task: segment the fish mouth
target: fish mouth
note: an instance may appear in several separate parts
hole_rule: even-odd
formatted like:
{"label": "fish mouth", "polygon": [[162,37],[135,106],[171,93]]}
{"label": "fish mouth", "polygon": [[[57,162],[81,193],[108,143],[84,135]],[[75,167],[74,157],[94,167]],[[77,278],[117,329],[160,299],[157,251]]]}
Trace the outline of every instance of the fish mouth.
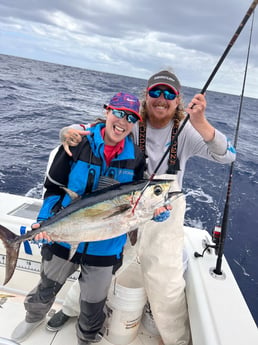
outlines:
{"label": "fish mouth", "polygon": [[180,191],[178,191],[168,192],[166,196],[166,200],[168,201],[168,200],[173,198],[175,196],[179,197],[179,196],[183,195],[183,193],[181,189]]}

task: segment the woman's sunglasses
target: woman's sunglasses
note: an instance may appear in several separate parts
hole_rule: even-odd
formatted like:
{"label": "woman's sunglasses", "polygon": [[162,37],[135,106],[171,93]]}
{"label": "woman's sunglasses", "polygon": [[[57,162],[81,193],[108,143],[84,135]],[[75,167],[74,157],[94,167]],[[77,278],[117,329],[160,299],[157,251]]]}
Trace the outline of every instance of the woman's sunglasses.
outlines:
{"label": "woman's sunglasses", "polygon": [[177,96],[174,92],[167,90],[163,90],[154,88],[149,90],[148,89],[148,93],[150,97],[154,98],[158,98],[163,94],[165,99],[168,100],[174,100]]}
{"label": "woman's sunglasses", "polygon": [[122,118],[126,117],[126,120],[130,123],[131,123],[135,124],[139,119],[135,114],[131,113],[129,114],[122,110],[112,109],[111,110],[113,115],[117,117],[118,118]]}

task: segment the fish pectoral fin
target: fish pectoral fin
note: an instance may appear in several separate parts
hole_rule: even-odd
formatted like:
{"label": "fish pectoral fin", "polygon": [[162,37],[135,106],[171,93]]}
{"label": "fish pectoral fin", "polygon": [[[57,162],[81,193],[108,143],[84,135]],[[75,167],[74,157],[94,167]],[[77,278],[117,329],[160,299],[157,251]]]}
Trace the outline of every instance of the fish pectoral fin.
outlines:
{"label": "fish pectoral fin", "polygon": [[65,187],[61,186],[60,188],[64,190],[70,197],[72,200],[73,201],[74,201],[81,198],[80,195],[73,191]]}
{"label": "fish pectoral fin", "polygon": [[122,204],[114,207],[112,212],[108,216],[103,219],[105,219],[118,215],[132,208],[131,204],[127,203],[129,204]]}

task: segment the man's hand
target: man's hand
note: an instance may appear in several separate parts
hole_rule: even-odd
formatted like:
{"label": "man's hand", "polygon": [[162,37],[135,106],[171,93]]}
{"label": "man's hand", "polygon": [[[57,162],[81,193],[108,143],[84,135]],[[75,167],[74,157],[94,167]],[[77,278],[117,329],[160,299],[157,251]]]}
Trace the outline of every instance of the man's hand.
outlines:
{"label": "man's hand", "polygon": [[207,107],[205,96],[201,94],[196,94],[191,101],[186,109],[187,113],[190,115],[190,119],[191,123],[193,126],[200,134],[203,137],[204,141],[208,142],[213,140],[215,135],[215,129],[208,121],[205,115],[206,105]]}

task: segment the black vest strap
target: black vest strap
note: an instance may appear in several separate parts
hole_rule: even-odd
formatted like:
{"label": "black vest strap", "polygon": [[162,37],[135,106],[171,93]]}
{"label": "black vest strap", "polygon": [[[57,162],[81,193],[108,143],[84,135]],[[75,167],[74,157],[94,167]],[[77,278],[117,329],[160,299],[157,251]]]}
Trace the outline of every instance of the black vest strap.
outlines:
{"label": "black vest strap", "polygon": [[[171,145],[169,154],[168,165],[167,173],[170,174],[176,174],[179,169],[180,171],[180,165],[179,160],[177,156],[177,137],[174,143],[173,141],[179,127],[179,123],[175,122],[171,132],[171,142],[173,142],[173,146]],[[146,123],[144,122],[140,122],[139,125],[139,147],[143,153],[147,156],[145,152],[146,146]]]}

